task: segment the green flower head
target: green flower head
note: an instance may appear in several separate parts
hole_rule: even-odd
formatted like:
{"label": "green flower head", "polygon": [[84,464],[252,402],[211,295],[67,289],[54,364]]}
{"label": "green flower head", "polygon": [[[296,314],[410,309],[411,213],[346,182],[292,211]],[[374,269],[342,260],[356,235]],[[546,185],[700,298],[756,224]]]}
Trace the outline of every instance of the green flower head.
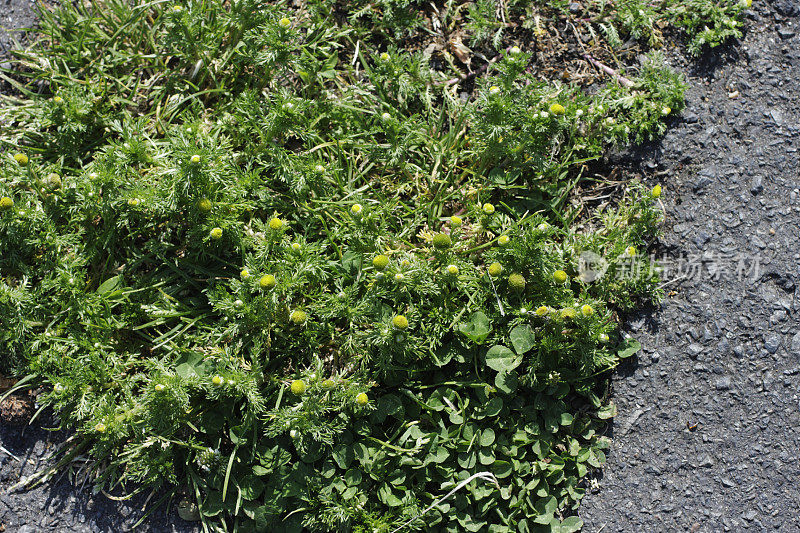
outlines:
{"label": "green flower head", "polygon": [[3,197],[1,198],[0,199],[0,210],[6,210],[10,209],[14,206],[14,202],[12,198],[8,197]]}
{"label": "green flower head", "polygon": [[389,257],[383,254],[381,254],[374,257],[372,263],[374,267],[378,270],[382,271],[382,270],[386,269],[389,264]]}
{"label": "green flower head", "polygon": [[404,330],[409,327],[409,323],[407,319],[404,315],[397,315],[392,318],[392,323],[394,327],[400,330]]}
{"label": "green flower head", "polygon": [[210,232],[210,238],[213,240],[218,240],[222,237],[223,233],[223,232],[222,228],[218,227],[214,227]]}
{"label": "green flower head", "polygon": [[270,274],[266,274],[261,277],[259,281],[260,287],[264,289],[273,289],[276,285],[276,279],[274,275]]}
{"label": "green flower head", "polygon": [[289,319],[293,324],[297,325],[301,325],[305,323],[307,319],[307,312],[300,310],[293,310],[290,314]]}
{"label": "green flower head", "polygon": [[492,277],[496,277],[500,275],[503,269],[502,265],[497,262],[493,262],[488,268],[488,274]]}
{"label": "green flower head", "polygon": [[283,229],[285,225],[284,221],[277,217],[275,217],[270,220],[268,224],[270,229],[274,231],[279,231]]}
{"label": "green flower head", "polygon": [[47,185],[51,190],[55,190],[61,188],[62,184],[62,180],[60,176],[56,173],[50,173],[47,177]]}
{"label": "green flower head", "polygon": [[526,284],[526,280],[521,274],[517,273],[512,273],[508,279],[509,287],[516,292],[520,292],[524,291]]}
{"label": "green flower head", "polygon": [[28,156],[22,153],[18,153],[14,155],[14,158],[19,165],[22,166],[27,166],[29,162],[29,160]]}
{"label": "green flower head", "polygon": [[565,271],[561,270],[558,270],[553,273],[553,280],[557,283],[558,283],[562,284],[566,282],[568,277]]}
{"label": "green flower head", "polygon": [[364,406],[368,404],[369,400],[368,396],[366,393],[362,392],[358,394],[357,395],[355,399],[356,403],[360,406]]}
{"label": "green flower head", "polygon": [[210,200],[206,198],[201,198],[197,203],[197,207],[200,212],[204,213],[208,213],[210,212],[212,208],[212,204]]}
{"label": "green flower head", "polygon": [[433,245],[436,249],[443,250],[450,248],[452,246],[452,242],[451,238],[448,234],[442,233],[437,233],[432,240]]}
{"label": "green flower head", "polygon": [[293,381],[292,382],[290,387],[292,393],[298,396],[304,394],[306,390],[306,385],[304,381],[298,379]]}
{"label": "green flower head", "polygon": [[656,184],[651,191],[651,194],[652,198],[657,199],[661,196],[662,192],[662,187],[660,184]]}
{"label": "green flower head", "polygon": [[559,317],[563,319],[567,319],[567,318],[571,319],[576,317],[577,313],[575,309],[570,307],[568,308],[563,308],[559,310]]}

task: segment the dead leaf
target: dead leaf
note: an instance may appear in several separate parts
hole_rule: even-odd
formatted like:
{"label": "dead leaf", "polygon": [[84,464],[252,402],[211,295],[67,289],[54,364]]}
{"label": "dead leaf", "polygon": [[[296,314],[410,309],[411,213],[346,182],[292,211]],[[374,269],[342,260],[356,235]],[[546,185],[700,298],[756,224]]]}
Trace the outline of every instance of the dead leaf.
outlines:
{"label": "dead leaf", "polygon": [[424,49],[423,53],[423,57],[427,60],[432,56],[435,51],[442,49],[440,48],[442,47],[435,43],[431,43]]}
{"label": "dead leaf", "polygon": [[18,380],[5,377],[5,376],[0,375],[0,392],[4,392],[12,387],[16,384]]}
{"label": "dead leaf", "polygon": [[473,51],[462,43],[461,37],[457,35],[457,36],[451,38],[448,42],[451,51],[456,58],[463,63],[470,69]]}

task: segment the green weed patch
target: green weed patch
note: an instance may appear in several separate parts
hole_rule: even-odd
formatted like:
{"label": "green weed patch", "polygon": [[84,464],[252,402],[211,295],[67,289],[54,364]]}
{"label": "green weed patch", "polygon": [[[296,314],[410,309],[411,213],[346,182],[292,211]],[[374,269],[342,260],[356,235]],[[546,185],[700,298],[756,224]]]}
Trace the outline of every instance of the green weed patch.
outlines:
{"label": "green weed patch", "polygon": [[[608,441],[598,434],[616,409],[605,399],[607,373],[639,347],[619,334],[619,313],[660,296],[657,271],[633,268],[659,230],[661,186],[648,190],[633,183],[609,205],[576,201],[576,188],[592,186],[586,166],[611,148],[656,138],[683,105],[684,81],[664,65],[657,49],[671,23],[689,31],[692,50],[738,35],[742,2],[584,2],[578,13],[565,2],[416,3],[408,1],[302,2],[295,6],[250,0],[177,3],[110,0],[89,4],[69,2],[41,13],[41,37],[29,50],[17,52],[17,70],[3,75],[19,94],[5,99],[0,170],[0,348],[3,370],[28,375],[19,386],[42,386],[39,400],[78,433],[62,462],[86,452],[98,487],[113,492],[155,489],[182,499],[181,512],[213,531],[576,531],[585,475],[603,464]],[[602,275],[587,278],[580,264],[587,253],[604,259]]]}

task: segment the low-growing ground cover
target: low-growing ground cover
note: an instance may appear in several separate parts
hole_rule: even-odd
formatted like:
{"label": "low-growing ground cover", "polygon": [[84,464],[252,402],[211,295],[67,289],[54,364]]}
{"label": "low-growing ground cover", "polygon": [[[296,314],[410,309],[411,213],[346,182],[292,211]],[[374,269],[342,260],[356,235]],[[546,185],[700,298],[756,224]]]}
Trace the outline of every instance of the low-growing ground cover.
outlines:
{"label": "low-growing ground cover", "polygon": [[[657,230],[659,189],[633,188],[613,206],[583,211],[568,202],[570,191],[607,147],[653,138],[682,104],[683,83],[651,54],[622,75],[614,55],[631,58],[637,42],[658,47],[665,21],[684,24],[701,16],[712,23],[703,43],[713,44],[738,28],[742,4],[730,3],[702,15],[709,3],[662,5],[591,3],[579,13],[565,3],[512,5],[496,14],[481,4],[425,7],[394,3],[335,6],[311,3],[299,9],[253,2],[131,6],[113,2],[91,7],[62,6],[42,19],[44,40],[21,57],[22,77],[46,81],[40,94],[18,84],[23,96],[3,110],[15,127],[2,140],[13,149],[2,166],[2,315],[7,369],[30,363],[31,376],[20,385],[44,385],[41,403],[54,406],[82,437],[64,459],[88,451],[97,461],[98,485],[110,489],[122,480],[188,490],[206,527],[245,530],[393,530],[399,527],[450,530],[576,530],[581,477],[602,464],[605,442],[595,431],[615,410],[603,402],[603,373],[636,348],[616,332],[617,313],[658,294],[656,272],[629,268]],[[587,251],[609,260],[607,274],[594,282],[580,275],[578,260]],[[561,71],[540,60],[544,53],[578,56]],[[454,495],[415,520],[427,508],[460,486]],[[508,34],[506,19],[527,21]],[[576,40],[559,35],[571,25]]]}

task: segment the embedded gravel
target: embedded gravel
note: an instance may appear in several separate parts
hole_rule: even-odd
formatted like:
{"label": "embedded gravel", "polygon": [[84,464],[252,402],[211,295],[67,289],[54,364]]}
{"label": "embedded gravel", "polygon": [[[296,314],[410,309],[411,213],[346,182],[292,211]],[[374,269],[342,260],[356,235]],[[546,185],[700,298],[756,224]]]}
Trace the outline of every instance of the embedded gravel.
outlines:
{"label": "embedded gravel", "polygon": [[748,35],[727,54],[714,54],[697,64],[674,54],[673,64],[689,75],[688,107],[662,141],[628,156],[642,157],[637,169],[649,182],[663,182],[667,224],[661,246],[666,255],[668,297],[655,311],[631,317],[626,328],[645,346],[638,359],[626,365],[613,377],[613,398],[620,410],[609,431],[613,441],[607,465],[578,510],[588,532],[688,531],[692,532],[753,531],[800,532],[800,334],[798,330],[800,263],[800,180],[798,175],[800,119],[800,3],[787,1],[765,4],[756,0],[748,17]]}
{"label": "embedded gravel", "polygon": [[[580,509],[586,532],[691,531],[800,531],[800,335],[798,328],[800,272],[800,185],[798,148],[800,127],[800,1],[779,0],[768,3],[756,1],[748,16],[748,33],[742,42],[698,61],[688,60],[678,51],[671,52],[671,63],[689,77],[688,106],[661,142],[621,155],[618,163],[631,167],[651,183],[662,182],[668,223],[659,249],[666,254],[666,298],[658,308],[630,317],[626,329],[645,346],[636,359],[622,366],[613,378],[613,397],[620,411],[608,430],[613,442],[606,468],[594,479]],[[89,486],[75,485],[65,476],[28,492],[7,492],[14,483],[47,464],[49,452],[68,435],[43,429],[54,421],[40,419],[32,426],[17,426],[0,419],[0,532],[124,532],[143,515],[143,494],[123,503],[92,494]],[[34,21],[28,0],[0,0],[0,63],[11,42],[5,28],[29,27]],[[144,522],[143,532],[196,531],[194,526],[162,508]]]}
{"label": "embedded gravel", "polygon": [[0,66],[8,67],[8,65],[2,65],[2,59],[7,55],[14,43],[14,39],[20,40],[24,37],[24,33],[20,31],[13,31],[16,29],[30,28],[35,24],[36,20],[33,10],[33,3],[29,0],[0,0]]}
{"label": "embedded gravel", "polygon": [[[50,431],[45,428],[56,426],[55,420],[39,420],[32,426],[12,424],[0,419],[0,461],[0,532],[12,533],[67,532],[116,533],[129,530],[147,511],[145,505],[149,491],[125,501],[111,500],[101,493],[93,494],[91,484],[76,484],[66,475],[58,474],[52,482],[24,492],[8,491],[22,478],[52,464],[48,456],[68,437],[67,433]],[[164,505],[150,515],[136,531],[155,532],[193,532],[198,530],[193,523],[183,521],[175,513],[174,501],[169,511]],[[112,494],[116,497],[125,495],[122,490],[113,490]],[[150,503],[159,499],[161,495],[155,495]],[[74,464],[76,471],[80,464]]]}

